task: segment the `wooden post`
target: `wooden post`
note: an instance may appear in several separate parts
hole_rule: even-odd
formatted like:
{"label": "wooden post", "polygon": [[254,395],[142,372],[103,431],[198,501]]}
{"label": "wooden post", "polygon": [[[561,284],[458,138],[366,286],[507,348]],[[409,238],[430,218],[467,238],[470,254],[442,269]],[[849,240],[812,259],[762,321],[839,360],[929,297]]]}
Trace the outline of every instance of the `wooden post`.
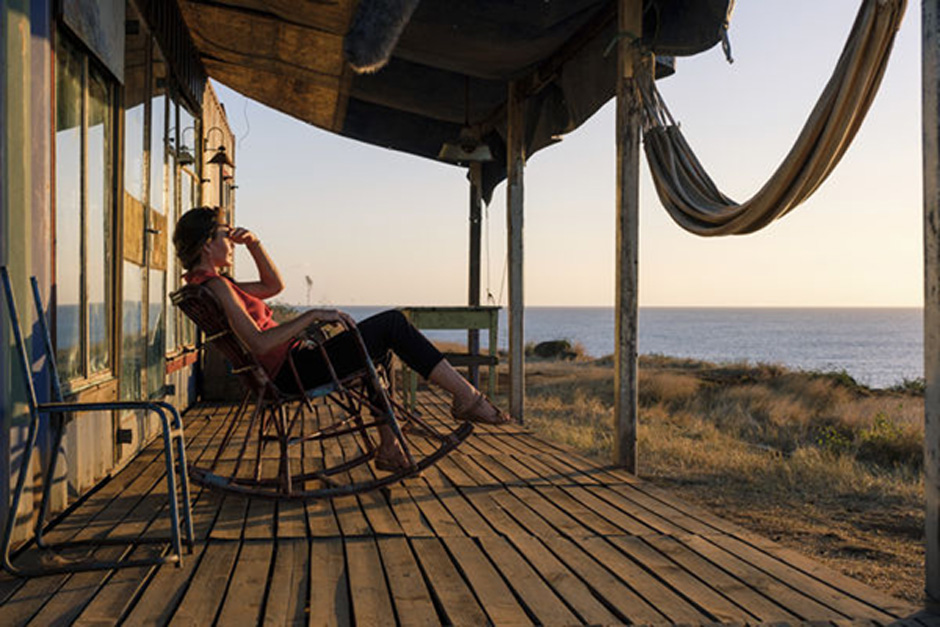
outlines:
{"label": "wooden post", "polygon": [[509,331],[509,413],[519,422],[523,422],[525,393],[524,384],[524,307],[523,284],[523,218],[524,198],[523,189],[525,154],[524,136],[525,132],[524,106],[525,100],[521,83],[514,81],[509,83],[507,110],[507,214],[509,309],[508,321]]}
{"label": "wooden post", "polygon": [[924,228],[924,337],[926,393],[925,402],[925,485],[926,515],[925,522],[926,544],[926,572],[925,593],[933,603],[940,602],[940,128],[940,18],[940,0],[922,0],[922,72]]}
{"label": "wooden post", "polygon": [[636,474],[637,392],[638,365],[637,360],[638,312],[638,233],[640,117],[640,104],[635,82],[640,59],[633,38],[641,34],[642,18],[642,0],[619,0],[618,21],[620,35],[618,63],[616,133],[617,151],[617,185],[615,327],[616,331],[615,362],[615,438],[614,463]]}
{"label": "wooden post", "polygon": [[[469,271],[468,306],[480,306],[481,268],[481,232],[482,210],[482,164],[478,162],[471,162],[469,168],[470,191],[469,200],[469,220],[470,224],[469,241]],[[468,353],[473,354],[479,354],[479,330],[468,330]],[[469,367],[469,378],[472,385],[479,388],[479,366],[473,365]]]}

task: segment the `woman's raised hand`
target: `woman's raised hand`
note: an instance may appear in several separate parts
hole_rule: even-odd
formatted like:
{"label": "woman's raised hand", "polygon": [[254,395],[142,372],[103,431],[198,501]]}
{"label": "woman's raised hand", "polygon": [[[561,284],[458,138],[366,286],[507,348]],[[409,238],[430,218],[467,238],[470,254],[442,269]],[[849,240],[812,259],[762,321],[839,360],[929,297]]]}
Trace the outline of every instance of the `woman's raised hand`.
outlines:
{"label": "woman's raised hand", "polygon": [[259,242],[260,240],[256,234],[242,227],[233,227],[229,233],[229,237],[233,243],[238,244],[248,245]]}

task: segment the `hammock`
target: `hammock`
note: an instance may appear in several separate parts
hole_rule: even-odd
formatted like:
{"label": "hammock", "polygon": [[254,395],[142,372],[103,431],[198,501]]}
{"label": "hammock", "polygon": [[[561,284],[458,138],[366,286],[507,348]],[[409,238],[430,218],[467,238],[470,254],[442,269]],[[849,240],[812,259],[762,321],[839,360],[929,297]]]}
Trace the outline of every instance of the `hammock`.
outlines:
{"label": "hammock", "polygon": [[761,229],[801,204],[820,186],[840,160],[860,127],[880,84],[894,39],[904,13],[906,0],[864,0],[833,74],[806,122],[795,144],[766,184],[745,203],[739,204],[721,193],[692,151],[662,100],[650,74],[638,81],[643,108],[644,147],[657,192],[666,210],[681,227],[697,235],[708,236],[751,233]]}

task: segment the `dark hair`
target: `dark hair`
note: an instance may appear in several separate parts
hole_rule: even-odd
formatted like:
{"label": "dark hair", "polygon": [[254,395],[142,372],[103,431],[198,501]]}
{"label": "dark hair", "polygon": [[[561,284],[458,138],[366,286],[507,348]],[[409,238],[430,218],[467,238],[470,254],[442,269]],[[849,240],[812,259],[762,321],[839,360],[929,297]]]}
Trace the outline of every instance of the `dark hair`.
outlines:
{"label": "dark hair", "polygon": [[222,211],[217,207],[197,207],[185,212],[176,225],[173,236],[173,241],[177,255],[185,268],[189,270],[198,264],[201,258],[201,252],[203,245],[211,239],[217,226],[221,223]]}

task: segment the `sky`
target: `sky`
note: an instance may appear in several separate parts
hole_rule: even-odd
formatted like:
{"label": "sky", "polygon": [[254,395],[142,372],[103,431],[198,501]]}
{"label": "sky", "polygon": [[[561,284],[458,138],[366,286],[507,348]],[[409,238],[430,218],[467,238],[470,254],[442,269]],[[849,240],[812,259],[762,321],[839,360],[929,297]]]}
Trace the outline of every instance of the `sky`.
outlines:
{"label": "sky", "polygon": [[[704,239],[679,228],[661,207],[644,161],[640,175],[639,306],[916,307],[923,301],[920,91],[920,17],[917,3],[910,2],[879,94],[852,146],[826,182],[807,202],[757,234]],[[259,234],[284,276],[288,288],[277,298],[290,304],[308,304],[306,275],[313,280],[310,305],[454,305],[468,302],[468,188],[465,169],[345,139],[279,113],[215,83],[236,137],[236,221]],[[734,64],[727,64],[719,45],[697,56],[678,59],[676,74],[657,84],[693,149],[721,189],[735,200],[745,201],[763,185],[789,150],[833,69],[860,3],[848,0],[737,0],[730,30]],[[526,306],[610,306],[614,304],[615,198],[614,100],[561,142],[530,157],[525,169],[524,290]],[[483,224],[483,300],[506,306],[506,183],[497,186]],[[251,258],[239,250],[236,271],[240,279],[254,276]]]}

